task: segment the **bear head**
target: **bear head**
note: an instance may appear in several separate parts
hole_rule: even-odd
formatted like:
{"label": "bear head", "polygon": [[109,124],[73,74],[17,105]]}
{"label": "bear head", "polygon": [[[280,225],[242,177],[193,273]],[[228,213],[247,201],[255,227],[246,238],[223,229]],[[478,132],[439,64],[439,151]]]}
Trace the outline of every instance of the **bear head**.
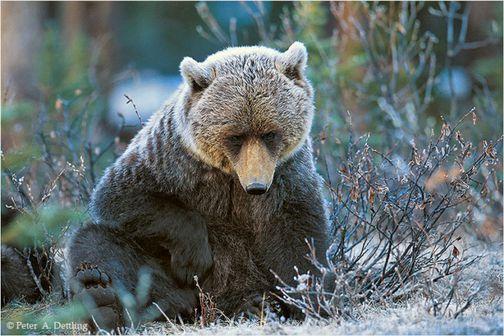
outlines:
{"label": "bear head", "polygon": [[185,82],[182,89],[182,98],[176,119],[176,124],[185,146],[204,162],[229,174],[236,174],[244,190],[250,194],[261,194],[267,191],[273,180],[275,169],[296,152],[305,142],[311,127],[313,115],[313,90],[305,76],[307,53],[305,46],[299,42],[295,42],[283,53],[264,47],[244,47],[230,48],[211,55],[202,63],[186,56],[181,63],[180,70]]}

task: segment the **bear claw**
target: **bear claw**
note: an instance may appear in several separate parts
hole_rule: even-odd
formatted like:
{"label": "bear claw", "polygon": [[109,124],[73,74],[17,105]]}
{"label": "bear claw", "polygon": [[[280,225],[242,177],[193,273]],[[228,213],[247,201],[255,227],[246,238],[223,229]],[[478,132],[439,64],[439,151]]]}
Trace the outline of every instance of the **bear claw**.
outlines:
{"label": "bear claw", "polygon": [[96,286],[100,286],[104,288],[111,284],[111,280],[109,276],[105,272],[101,272],[98,267],[87,263],[84,263],[79,266],[75,275],[75,279],[78,283],[83,285],[87,288]]}

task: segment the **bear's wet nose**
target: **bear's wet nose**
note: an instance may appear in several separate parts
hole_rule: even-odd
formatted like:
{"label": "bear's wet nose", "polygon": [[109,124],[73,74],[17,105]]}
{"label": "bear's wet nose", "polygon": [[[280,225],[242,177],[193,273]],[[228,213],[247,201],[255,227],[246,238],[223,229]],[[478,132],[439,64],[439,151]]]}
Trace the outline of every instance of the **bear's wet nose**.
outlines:
{"label": "bear's wet nose", "polygon": [[249,194],[255,195],[259,195],[265,193],[267,190],[268,189],[266,185],[261,183],[250,183],[246,188],[246,192]]}

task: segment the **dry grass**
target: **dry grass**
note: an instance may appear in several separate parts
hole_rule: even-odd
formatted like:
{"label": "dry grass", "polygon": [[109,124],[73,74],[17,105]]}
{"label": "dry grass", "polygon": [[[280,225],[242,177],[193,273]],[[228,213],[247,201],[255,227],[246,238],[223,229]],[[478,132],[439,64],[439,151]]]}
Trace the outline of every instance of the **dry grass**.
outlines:
{"label": "dry grass", "polygon": [[261,335],[278,334],[301,335],[369,334],[503,334],[503,274],[502,251],[493,251],[467,270],[465,279],[462,283],[462,287],[469,289],[475,285],[481,288],[469,308],[454,320],[453,314],[458,308],[454,304],[449,307],[446,315],[436,317],[432,315],[428,298],[420,295],[398,304],[363,304],[357,309],[361,317],[353,320],[336,320],[322,321],[309,319],[302,323],[297,323],[290,321],[283,323],[273,319],[262,325],[258,322],[244,321],[221,323],[203,328],[190,325],[174,325],[170,323],[149,323],[135,331],[141,334],[227,335]]}

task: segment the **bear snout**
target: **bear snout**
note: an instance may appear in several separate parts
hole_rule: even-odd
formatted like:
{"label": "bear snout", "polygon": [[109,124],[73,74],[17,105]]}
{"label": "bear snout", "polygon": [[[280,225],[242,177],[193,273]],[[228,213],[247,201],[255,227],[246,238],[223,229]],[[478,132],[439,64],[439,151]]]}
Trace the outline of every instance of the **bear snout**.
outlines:
{"label": "bear snout", "polygon": [[265,193],[268,189],[267,185],[260,183],[252,183],[248,185],[245,187],[247,193],[253,195],[260,195]]}

